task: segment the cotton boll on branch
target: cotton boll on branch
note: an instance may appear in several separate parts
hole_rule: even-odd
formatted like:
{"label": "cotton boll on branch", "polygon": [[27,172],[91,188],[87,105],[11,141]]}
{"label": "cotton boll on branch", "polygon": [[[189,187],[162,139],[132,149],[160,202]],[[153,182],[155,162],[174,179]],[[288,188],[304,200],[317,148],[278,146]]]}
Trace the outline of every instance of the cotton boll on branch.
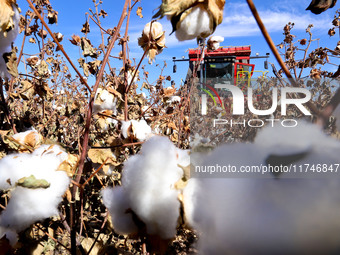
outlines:
{"label": "cotton boll on branch", "polygon": [[107,90],[106,89],[98,88],[95,97],[95,102],[94,100],[93,110],[94,114],[102,111],[109,110],[113,111],[113,114],[116,114],[116,108],[117,98],[111,93]]}
{"label": "cotton boll on branch", "polygon": [[111,110],[105,110],[101,112],[96,116],[95,115],[96,122],[96,126],[101,129],[99,130],[105,131],[109,131],[107,130],[115,128],[118,126],[118,122],[117,120],[113,118],[113,111]]}
{"label": "cotton boll on branch", "polygon": [[144,28],[142,34],[142,36],[138,38],[138,45],[142,47],[144,51],[146,51],[147,55],[149,59],[149,64],[153,64],[152,63],[157,55],[160,54],[165,46],[165,33],[163,30],[161,23],[153,21],[148,23],[147,23]]}
{"label": "cotton boll on branch", "polygon": [[[184,207],[186,218],[190,225],[200,233],[199,244],[199,254],[239,254],[243,255],[262,254],[289,255],[309,254],[313,255],[326,254],[337,254],[340,249],[340,179],[325,175],[317,178],[307,175],[296,178],[292,174],[284,173],[276,176],[268,172],[263,174],[254,172],[247,178],[198,178],[190,180],[184,191]],[[276,155],[277,159],[271,163],[282,163],[280,157],[289,158],[293,164],[299,165],[323,163],[332,164],[339,164],[340,142],[327,136],[316,126],[301,122],[297,128],[276,128],[268,127],[260,131],[253,144],[240,144],[220,146],[205,158],[203,165],[236,165],[238,170],[242,166],[269,166],[266,162],[270,156]],[[297,154],[303,155],[299,157],[293,157]]]}
{"label": "cotton boll on branch", "polygon": [[103,202],[108,209],[111,216],[115,231],[121,234],[129,234],[138,232],[138,229],[133,220],[132,214],[127,212],[127,211],[130,206],[128,197],[124,188],[120,186],[113,189],[112,188],[108,188],[102,191],[102,196]]}
{"label": "cotton boll on branch", "polygon": [[208,50],[209,50],[213,51],[218,49],[220,47],[220,43],[224,41],[224,38],[221,36],[213,36],[208,39],[207,46]]}
{"label": "cotton boll on branch", "polygon": [[225,2],[225,0],[208,0],[204,1],[196,0],[163,0],[158,12],[152,17],[154,18],[167,16],[171,21],[173,29],[173,32],[176,32],[176,36],[179,41],[195,39],[205,38],[212,34],[223,19],[223,13]]}
{"label": "cotton boll on branch", "polygon": [[131,157],[125,163],[122,175],[122,186],[118,188],[104,190],[102,194],[104,203],[108,208],[112,216],[113,224],[119,232],[124,233],[136,230],[131,223],[131,214],[125,211],[130,208],[135,214],[146,226],[146,232],[150,235],[157,235],[164,239],[169,239],[174,237],[176,233],[177,222],[179,215],[180,207],[180,203],[178,199],[179,191],[175,189],[175,183],[183,177],[183,172],[182,168],[178,166],[179,163],[184,164],[188,162],[184,154],[177,149],[167,137],[154,136],[144,143],[139,154]]}
{"label": "cotton boll on branch", "polygon": [[33,128],[32,129],[22,132],[15,134],[11,137],[16,140],[15,141],[19,142],[22,146],[19,147],[19,151],[28,151],[27,147],[23,147],[26,146],[28,146],[33,149],[40,145],[43,139],[41,135]]}
{"label": "cotton boll on branch", "polygon": [[179,215],[179,210],[178,191],[174,189],[174,185],[178,180],[182,178],[183,170],[177,164],[178,155],[175,147],[168,138],[162,137],[152,137],[142,146],[141,154],[135,156],[133,160],[126,162],[124,169],[122,180],[123,185],[129,192],[129,198],[131,202],[131,207],[139,217],[147,226],[147,230],[149,234],[159,234],[163,239],[172,238],[176,232],[177,219]]}
{"label": "cotton boll on branch", "polygon": [[132,120],[128,121],[122,121],[121,131],[124,138],[131,138],[136,139],[139,141],[143,141],[147,139],[148,137],[152,136],[152,132],[151,128],[147,123],[145,120],[138,120],[140,121],[135,120]]}
{"label": "cotton boll on branch", "polygon": [[[70,179],[64,171],[57,171],[60,164],[67,159],[68,155],[58,145],[43,145],[30,154],[25,153],[8,155],[0,160],[0,189],[11,189],[11,198],[6,208],[0,216],[0,227],[2,234],[6,234],[8,230],[19,232],[28,227],[35,222],[58,214],[57,208],[62,199],[62,197],[69,185]],[[31,175],[35,178],[36,182],[20,186],[18,185],[19,179],[24,178],[24,180]],[[46,188],[38,184],[41,179],[50,185]]]}
{"label": "cotton boll on branch", "polygon": [[174,104],[182,102],[181,101],[181,97],[179,96],[171,96],[166,100],[166,104],[170,105]]}
{"label": "cotton boll on branch", "polygon": [[11,48],[11,43],[15,40],[18,34],[19,30],[19,24],[20,16],[19,14],[20,10],[15,0],[8,0],[10,1],[1,0],[0,3],[0,77],[5,78],[9,78],[10,74],[8,73],[5,61],[3,57],[3,53],[10,53],[11,51],[10,46]]}
{"label": "cotton boll on branch", "polygon": [[211,34],[210,22],[210,18],[208,13],[203,7],[199,6],[194,6],[190,12],[182,22],[181,22],[176,30],[176,36],[179,41],[190,40],[195,39],[197,36],[202,37],[206,37]]}

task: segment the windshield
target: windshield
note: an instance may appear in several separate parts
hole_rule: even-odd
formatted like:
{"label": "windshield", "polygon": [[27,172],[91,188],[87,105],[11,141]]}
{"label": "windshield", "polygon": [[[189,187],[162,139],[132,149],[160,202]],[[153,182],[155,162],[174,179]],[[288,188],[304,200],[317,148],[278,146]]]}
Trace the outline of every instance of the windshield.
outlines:
{"label": "windshield", "polygon": [[233,77],[233,63],[229,62],[225,63],[205,63],[204,74],[204,82],[210,84],[222,83],[231,82]]}

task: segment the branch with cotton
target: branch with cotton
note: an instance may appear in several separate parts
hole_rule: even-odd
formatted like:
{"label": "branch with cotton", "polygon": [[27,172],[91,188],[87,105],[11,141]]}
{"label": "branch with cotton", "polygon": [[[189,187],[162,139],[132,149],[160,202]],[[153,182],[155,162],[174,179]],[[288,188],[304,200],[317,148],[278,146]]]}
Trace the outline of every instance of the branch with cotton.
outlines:
{"label": "branch with cotton", "polygon": [[170,140],[166,137],[154,136],[144,143],[139,154],[130,157],[125,163],[122,175],[122,187],[107,188],[102,191],[103,201],[110,213],[115,231],[121,234],[130,234],[144,231],[138,227],[145,224],[144,234],[155,235],[165,240],[174,238],[176,233],[177,222],[180,215],[180,203],[178,199],[180,191],[176,189],[176,183],[183,178],[184,173],[183,168],[189,165],[189,157],[188,152],[176,148]]}
{"label": "branch with cotton", "polygon": [[[232,165],[239,169],[243,166],[288,166],[292,164],[298,166],[302,165],[304,174],[282,172],[274,175],[268,171],[263,174],[254,172],[246,176],[251,178],[232,178],[238,174],[224,174],[224,178],[197,178],[190,179],[184,191],[183,197],[186,220],[200,234],[198,246],[200,254],[239,254],[243,255],[258,254],[336,254],[340,248],[340,238],[338,234],[340,230],[339,216],[340,208],[340,181],[334,170],[339,162],[340,142],[324,134],[317,126],[301,122],[296,128],[272,127],[267,127],[259,132],[253,144],[231,144],[218,147],[206,157],[201,164],[208,166],[215,165],[225,166]],[[311,165],[323,164],[334,167],[332,177],[324,173],[316,178],[305,173],[306,164]]]}
{"label": "branch with cotton", "polygon": [[6,238],[10,240],[11,245],[14,245],[17,241],[16,233],[24,230],[32,224],[50,217],[58,215],[58,206],[62,199],[63,195],[69,186],[70,180],[66,172],[57,169],[64,161],[68,159],[68,154],[61,149],[58,145],[42,145],[31,153],[10,154],[0,160],[0,190],[10,190],[10,200],[5,209],[0,216],[0,239],[6,234]]}
{"label": "branch with cotton", "polygon": [[151,65],[154,60],[156,55],[160,54],[165,46],[165,31],[163,31],[162,25],[158,22],[152,21],[148,23],[144,27],[141,38],[138,38],[138,42],[139,46],[141,46],[146,53],[149,58],[149,65],[150,63]]}
{"label": "branch with cotton", "polygon": [[155,18],[167,16],[171,22],[173,30],[176,34],[177,39],[180,41],[195,39],[195,38],[200,39],[206,38],[212,34],[223,19],[223,13],[225,2],[225,0],[208,0],[204,1],[198,0],[163,0],[158,12],[152,17]]}

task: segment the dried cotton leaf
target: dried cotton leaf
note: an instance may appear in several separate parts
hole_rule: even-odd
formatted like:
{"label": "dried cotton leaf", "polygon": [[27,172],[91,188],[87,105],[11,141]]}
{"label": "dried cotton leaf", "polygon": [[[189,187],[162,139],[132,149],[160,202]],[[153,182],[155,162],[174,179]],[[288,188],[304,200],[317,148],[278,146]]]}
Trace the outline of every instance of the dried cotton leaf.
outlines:
{"label": "dried cotton leaf", "polygon": [[143,18],[142,12],[143,8],[142,7],[138,7],[136,12],[137,16],[140,16],[138,17]]}
{"label": "dried cotton leaf", "polygon": [[14,77],[18,77],[17,60],[16,51],[14,47],[13,47],[11,52],[7,53],[4,53],[3,56],[4,60],[5,60],[8,73],[12,75]]}
{"label": "dried cotton leaf", "polygon": [[95,163],[102,164],[106,161],[106,164],[113,163],[117,162],[116,161],[116,158],[112,152],[111,149],[93,149],[91,148],[88,152],[88,156],[91,160],[91,161]]}
{"label": "dried cotton leaf", "polygon": [[50,183],[43,179],[36,179],[34,175],[30,175],[29,177],[25,177],[21,178],[17,181],[17,186],[19,186],[30,189],[36,189],[41,188],[45,189],[50,187]]}
{"label": "dried cotton leaf", "polygon": [[94,58],[98,57],[98,55],[96,51],[92,46],[90,40],[84,37],[82,37],[81,40],[81,48],[83,52],[84,57],[88,57],[89,56]]}
{"label": "dried cotton leaf", "polygon": [[78,155],[70,154],[68,154],[68,156],[67,160],[63,161],[59,166],[57,170],[58,171],[63,171],[67,173],[69,177],[73,176],[76,167],[78,163],[79,157]]}

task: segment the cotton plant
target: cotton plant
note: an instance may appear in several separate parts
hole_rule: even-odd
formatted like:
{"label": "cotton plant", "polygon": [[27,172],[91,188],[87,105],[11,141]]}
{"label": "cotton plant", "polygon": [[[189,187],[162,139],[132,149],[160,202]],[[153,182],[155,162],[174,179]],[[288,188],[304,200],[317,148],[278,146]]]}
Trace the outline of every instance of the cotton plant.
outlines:
{"label": "cotton plant", "polygon": [[17,233],[21,232],[34,223],[50,217],[58,215],[58,204],[62,201],[62,197],[69,186],[70,180],[66,172],[58,170],[59,166],[68,159],[68,155],[59,145],[42,145],[30,153],[21,153],[9,154],[0,160],[0,190],[10,190],[10,199],[5,209],[0,216],[0,238],[5,237],[10,240],[11,246],[17,242]]}
{"label": "cotton plant", "polygon": [[10,75],[6,66],[6,61],[3,56],[4,53],[11,54],[11,45],[16,38],[19,32],[19,26],[20,16],[19,14],[20,10],[15,0],[1,0],[0,3],[0,77],[5,78],[10,78]]}
{"label": "cotton plant", "polygon": [[188,152],[176,148],[172,142],[166,137],[158,136],[154,136],[147,140],[142,146],[140,153],[131,157],[125,162],[122,174],[122,185],[114,188],[107,188],[102,191],[103,201],[111,214],[113,226],[115,231],[121,234],[129,234],[141,232],[137,219],[145,224],[146,228],[146,234],[159,236],[163,240],[174,238],[176,234],[177,221],[180,215],[180,202],[178,198],[180,191],[176,189],[176,183],[182,179],[184,173],[182,169],[190,164]]}
{"label": "cotton plant", "polygon": [[189,40],[197,38],[206,38],[212,34],[223,19],[223,13],[225,2],[225,0],[208,0],[204,1],[200,0],[163,0],[158,12],[152,17],[154,18],[167,16],[171,23],[176,36],[179,41]]}
{"label": "cotton plant", "polygon": [[121,130],[122,134],[125,139],[130,138],[135,139],[139,141],[144,141],[148,138],[152,136],[152,130],[145,120],[130,120],[128,121],[122,121]]}
{"label": "cotton plant", "polygon": [[[199,232],[198,250],[200,254],[315,254],[336,254],[340,248],[340,223],[339,219],[340,205],[340,181],[336,175],[330,176],[322,175],[316,178],[305,173],[301,175],[294,173],[283,173],[276,175],[269,172],[262,173],[254,173],[242,176],[235,173],[225,173],[223,178],[191,178],[184,190],[183,200],[186,222]],[[238,170],[242,166],[294,165],[298,166],[306,164],[312,165],[325,164],[334,168],[339,164],[340,142],[324,134],[317,126],[301,122],[296,128],[273,127],[267,127],[260,131],[252,144],[232,144],[220,146],[203,159],[198,164],[205,165],[236,166]]]}

